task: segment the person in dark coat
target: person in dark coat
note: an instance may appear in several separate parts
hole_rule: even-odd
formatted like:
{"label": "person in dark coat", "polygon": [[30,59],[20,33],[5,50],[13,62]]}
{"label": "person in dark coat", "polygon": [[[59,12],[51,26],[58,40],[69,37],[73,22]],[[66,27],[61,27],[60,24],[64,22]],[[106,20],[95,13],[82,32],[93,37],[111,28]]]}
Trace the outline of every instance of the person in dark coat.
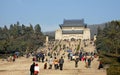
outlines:
{"label": "person in dark coat", "polygon": [[63,66],[64,60],[62,56],[60,60],[59,58],[59,64],[60,70],[63,70]]}
{"label": "person in dark coat", "polygon": [[34,71],[35,63],[34,61],[33,63],[30,67],[30,75],[34,75]]}
{"label": "person in dark coat", "polygon": [[98,69],[104,68],[103,67],[103,65],[101,61],[99,63]]}
{"label": "person in dark coat", "polygon": [[76,58],[75,61],[75,66],[77,69],[78,66],[79,58]]}
{"label": "person in dark coat", "polygon": [[45,56],[46,55],[42,54],[42,62],[44,63]]}
{"label": "person in dark coat", "polygon": [[44,69],[47,69],[47,63],[44,64]]}
{"label": "person in dark coat", "polygon": [[91,58],[89,58],[88,61],[88,68],[90,68],[91,64]]}

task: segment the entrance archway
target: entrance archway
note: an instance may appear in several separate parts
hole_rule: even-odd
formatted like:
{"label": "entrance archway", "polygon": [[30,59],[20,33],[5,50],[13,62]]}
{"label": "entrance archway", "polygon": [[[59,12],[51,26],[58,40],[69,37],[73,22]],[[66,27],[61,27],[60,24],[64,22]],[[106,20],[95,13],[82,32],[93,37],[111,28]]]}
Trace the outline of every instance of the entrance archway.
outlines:
{"label": "entrance archway", "polygon": [[71,41],[75,41],[75,38],[71,38]]}

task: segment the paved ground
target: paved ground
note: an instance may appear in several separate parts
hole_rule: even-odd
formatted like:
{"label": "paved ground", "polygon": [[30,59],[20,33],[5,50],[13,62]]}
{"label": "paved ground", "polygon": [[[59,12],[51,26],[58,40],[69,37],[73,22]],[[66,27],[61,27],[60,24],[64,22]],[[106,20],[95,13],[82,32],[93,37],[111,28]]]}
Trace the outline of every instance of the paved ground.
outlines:
{"label": "paved ground", "polygon": [[[98,60],[97,62],[98,58],[96,58],[92,61],[91,68],[87,68],[85,67],[85,63],[84,61],[80,61],[79,64],[78,68],[75,68],[75,64],[74,66],[75,62],[74,61],[70,61],[67,59],[67,55],[66,57],[64,58],[65,60],[64,66],[62,71],[58,70],[54,70],[54,66],[51,70],[48,69],[44,70],[43,67],[44,63],[40,62],[36,62],[38,63],[40,67],[40,71],[39,75],[106,75],[106,70],[102,69],[100,70],[96,69],[98,68],[98,62],[99,64]],[[3,61],[0,60],[0,75],[30,75],[29,69],[31,64],[32,64],[32,57],[29,58],[21,57],[17,59],[16,60],[15,62],[11,62]],[[87,47],[83,49],[88,50],[90,50],[88,51],[94,50],[94,46],[90,45]],[[66,52],[66,56],[67,54]]]}

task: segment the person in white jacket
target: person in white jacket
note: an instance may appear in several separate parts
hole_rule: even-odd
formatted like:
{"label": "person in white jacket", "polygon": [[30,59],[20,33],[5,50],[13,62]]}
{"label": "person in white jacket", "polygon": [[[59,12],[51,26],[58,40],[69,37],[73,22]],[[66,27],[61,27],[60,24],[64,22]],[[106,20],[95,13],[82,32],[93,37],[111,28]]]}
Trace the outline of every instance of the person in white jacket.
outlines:
{"label": "person in white jacket", "polygon": [[35,64],[34,71],[34,75],[38,75],[39,71],[39,67],[38,64]]}
{"label": "person in white jacket", "polygon": [[52,69],[53,61],[52,55],[48,61],[49,65],[49,69]]}

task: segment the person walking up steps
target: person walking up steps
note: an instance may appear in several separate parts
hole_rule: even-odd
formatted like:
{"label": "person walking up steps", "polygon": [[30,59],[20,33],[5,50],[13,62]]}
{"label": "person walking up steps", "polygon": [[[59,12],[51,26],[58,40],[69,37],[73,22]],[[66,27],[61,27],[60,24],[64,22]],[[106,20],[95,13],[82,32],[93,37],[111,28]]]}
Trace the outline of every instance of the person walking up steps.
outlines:
{"label": "person walking up steps", "polygon": [[59,58],[59,64],[60,70],[64,70],[63,69],[64,60],[62,56],[60,60]]}

